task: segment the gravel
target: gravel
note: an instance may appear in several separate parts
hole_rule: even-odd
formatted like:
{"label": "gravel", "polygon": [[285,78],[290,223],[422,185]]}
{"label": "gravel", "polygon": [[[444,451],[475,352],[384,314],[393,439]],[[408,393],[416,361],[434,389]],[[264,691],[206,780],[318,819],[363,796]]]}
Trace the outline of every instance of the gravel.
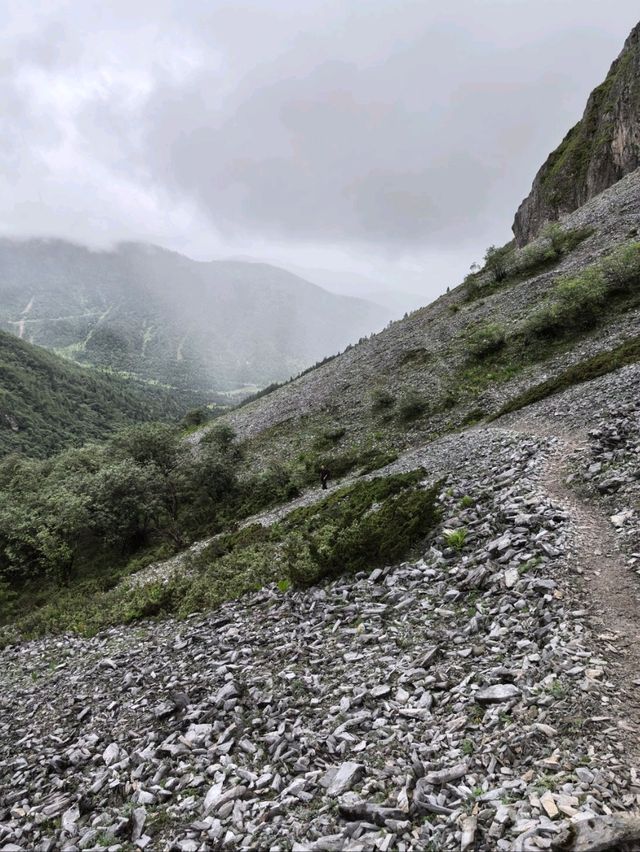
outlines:
{"label": "gravel", "polygon": [[[633,830],[628,820],[602,821],[637,809],[640,793],[616,682],[589,611],[589,585],[569,557],[577,534],[570,514],[545,490],[544,473],[560,446],[557,436],[519,434],[507,424],[451,436],[396,463],[396,469],[424,464],[428,481],[442,477],[442,523],[417,560],[343,578],[310,590],[285,592],[269,586],[208,614],[110,629],[94,637],[55,636],[4,649],[0,671],[0,850],[152,849],[444,850],[581,849],[602,830]],[[601,473],[573,473],[612,514],[631,509],[637,485],[624,452],[617,456],[592,404],[594,427],[590,464],[604,461]],[[600,475],[623,477],[621,488],[603,495],[597,489]],[[628,517],[612,533],[632,544],[634,523]],[[601,387],[603,424],[610,421],[611,388]],[[447,530],[468,532],[460,550],[448,546]],[[580,395],[561,401],[580,420]]]}

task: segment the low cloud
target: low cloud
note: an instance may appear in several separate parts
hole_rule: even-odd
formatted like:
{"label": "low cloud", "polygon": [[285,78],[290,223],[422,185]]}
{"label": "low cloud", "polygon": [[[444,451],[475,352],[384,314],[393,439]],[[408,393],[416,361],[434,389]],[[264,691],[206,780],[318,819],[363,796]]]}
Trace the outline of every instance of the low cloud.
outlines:
{"label": "low cloud", "polygon": [[487,243],[507,239],[511,217],[544,157],[580,115],[589,90],[602,79],[636,18],[635,4],[621,0],[615,11],[593,1],[460,0],[447,8],[410,0],[363,2],[248,0],[244,2],[67,2],[48,0],[28,4],[4,2],[0,15],[0,90],[6,117],[0,142],[0,229],[13,236],[54,235],[96,245],[123,239],[151,240],[197,256],[246,253],[313,265],[338,265],[403,281],[437,270],[433,293],[452,282]]}

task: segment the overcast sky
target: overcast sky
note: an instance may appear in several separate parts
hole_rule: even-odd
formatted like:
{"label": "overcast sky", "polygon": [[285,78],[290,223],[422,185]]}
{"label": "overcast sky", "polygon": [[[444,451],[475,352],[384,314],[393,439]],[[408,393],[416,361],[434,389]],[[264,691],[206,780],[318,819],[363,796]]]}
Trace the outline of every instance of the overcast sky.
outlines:
{"label": "overcast sky", "polygon": [[4,105],[0,144],[0,232],[11,236],[55,235],[98,246],[124,239],[152,241],[199,258],[245,255],[304,266],[359,272],[393,286],[436,294],[459,279],[488,244],[508,240],[513,214],[544,158],[581,114],[589,91],[601,81],[639,15],[635,0],[309,0],[0,0],[0,96]]}

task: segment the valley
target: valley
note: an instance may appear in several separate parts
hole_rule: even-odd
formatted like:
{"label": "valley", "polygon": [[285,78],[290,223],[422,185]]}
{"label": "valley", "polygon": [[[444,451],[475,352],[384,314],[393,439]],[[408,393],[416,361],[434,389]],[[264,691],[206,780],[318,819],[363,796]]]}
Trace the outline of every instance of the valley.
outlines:
{"label": "valley", "polygon": [[348,344],[383,327],[390,317],[388,310],[365,300],[334,295],[284,270],[265,264],[236,261],[199,262],[152,245],[122,244],[110,250],[94,250],[58,240],[8,241],[0,240],[0,327],[77,363],[106,370],[142,381],[160,383],[184,392],[205,393],[213,403],[220,400],[219,394],[289,378],[326,356],[336,354]]}
{"label": "valley", "polygon": [[[99,253],[59,240],[0,241],[1,296],[0,375],[0,674],[0,852],[203,852],[270,849],[297,852],[636,852],[640,847],[640,249],[640,27],[635,26],[604,82],[591,94],[583,117],[546,161],[516,215],[513,241],[486,249],[483,265],[433,302],[390,324],[370,303],[338,297],[278,268],[241,261],[199,263],[151,245],[127,244]],[[211,412],[212,397],[239,404]]]}

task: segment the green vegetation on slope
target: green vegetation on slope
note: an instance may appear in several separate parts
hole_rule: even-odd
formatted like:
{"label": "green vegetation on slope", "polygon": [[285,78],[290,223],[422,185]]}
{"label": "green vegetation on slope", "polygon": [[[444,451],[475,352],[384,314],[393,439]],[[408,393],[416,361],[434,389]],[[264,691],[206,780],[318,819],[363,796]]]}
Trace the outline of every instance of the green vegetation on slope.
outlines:
{"label": "green vegetation on slope", "polygon": [[[128,427],[105,443],[67,450],[45,461],[12,454],[0,461],[0,623],[8,623],[20,613],[31,613],[24,622],[42,629],[72,628],[89,622],[83,612],[94,612],[94,599],[117,585],[123,577],[159,559],[170,557],[197,539],[229,529],[248,516],[298,496],[305,486],[317,483],[319,466],[328,463],[334,480],[356,468],[361,474],[390,463],[395,456],[372,448],[339,453],[334,446],[343,438],[340,431],[317,434],[317,449],[287,463],[265,465],[256,470],[245,462],[242,446],[236,443],[231,428],[219,423],[209,431],[197,449],[183,440],[184,429],[166,424],[145,424]],[[148,602],[139,610],[130,599],[126,604],[118,605],[109,617],[126,620],[150,612]]]}
{"label": "green vegetation on slope", "polygon": [[582,228],[566,229],[554,222],[546,225],[537,241],[518,251],[513,240],[501,247],[490,246],[485,255],[485,266],[480,270],[470,274],[465,278],[466,300],[473,301],[520,282],[531,276],[553,268],[594,232],[591,228]]}
{"label": "green vegetation on slope", "polygon": [[629,364],[640,362],[640,337],[636,337],[623,343],[611,350],[599,353],[570,367],[556,376],[532,387],[513,398],[489,419],[494,420],[505,414],[513,412],[581,383],[589,381],[611,372]]}
{"label": "green vegetation on slope", "polygon": [[128,423],[173,419],[178,419],[193,400],[178,399],[163,388],[129,382],[72,365],[44,350],[0,332],[0,456],[14,451],[41,458],[71,446],[78,446],[88,441],[103,439]]}
{"label": "green vegetation on slope", "polygon": [[[162,614],[175,613],[182,615],[212,607],[277,580],[284,590],[292,584],[305,586],[342,573],[368,569],[402,559],[431,531],[439,516],[436,502],[438,487],[423,488],[423,470],[355,483],[335,492],[321,502],[293,512],[271,528],[255,525],[217,536],[209,547],[166,582],[154,582],[137,587],[118,582],[142,561],[116,571],[103,565],[102,571],[83,571],[66,585],[49,584],[44,594],[29,596],[5,580],[4,603],[0,586],[0,608],[5,622],[11,621],[15,635],[36,635],[49,630],[95,631],[107,625]],[[229,496],[239,484],[219,480],[218,509],[229,506]]]}
{"label": "green vegetation on slope", "polygon": [[[492,382],[508,380],[528,365],[548,360],[553,354],[564,350],[612,316],[636,307],[640,299],[640,242],[630,242],[620,246],[604,258],[573,276],[559,279],[541,306],[515,328],[508,330],[498,323],[489,322],[476,326],[467,334],[469,363],[460,378],[461,382],[472,381],[476,391]],[[505,404],[492,418],[516,410],[575,384],[586,381],[638,360],[638,340],[634,337],[615,348],[579,362],[556,376],[534,386]]]}
{"label": "green vegetation on slope", "polygon": [[607,315],[623,307],[627,309],[635,303],[640,293],[640,242],[631,242],[621,246],[601,261],[583,270],[576,276],[564,278],[558,281],[546,303],[529,318],[522,329],[527,338],[562,338],[594,327]]}

